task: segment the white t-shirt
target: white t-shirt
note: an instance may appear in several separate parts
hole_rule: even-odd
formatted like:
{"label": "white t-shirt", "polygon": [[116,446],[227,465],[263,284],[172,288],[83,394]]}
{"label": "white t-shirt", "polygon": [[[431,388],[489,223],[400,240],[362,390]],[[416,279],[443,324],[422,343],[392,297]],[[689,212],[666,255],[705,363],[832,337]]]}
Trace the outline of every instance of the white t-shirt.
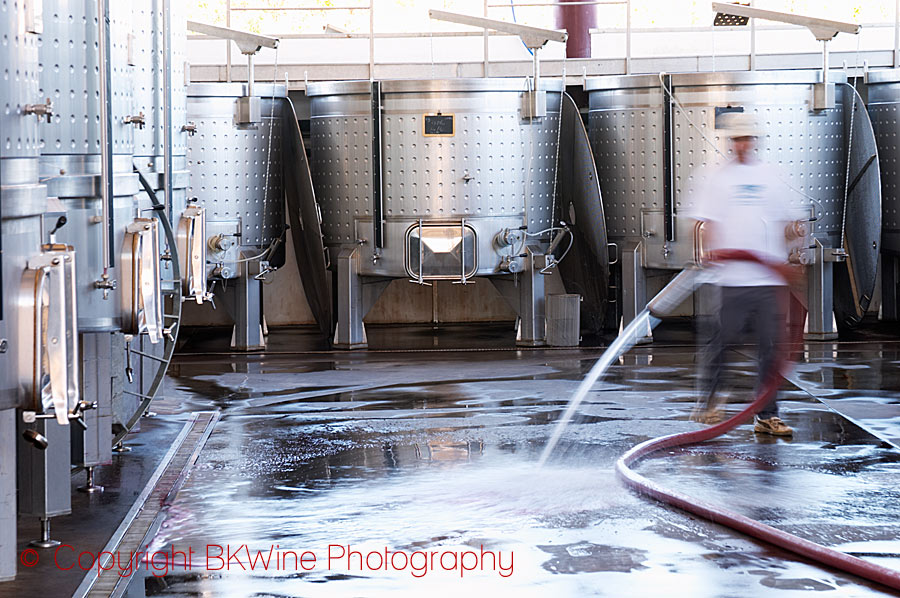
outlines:
{"label": "white t-shirt", "polygon": [[[773,167],[757,161],[747,164],[732,161],[713,170],[705,182],[699,186],[694,195],[694,208],[687,211],[691,217],[714,224],[706,238],[706,249],[741,249],[756,252],[773,261],[782,263],[787,261],[787,246],[784,233],[786,223],[790,220],[789,203],[789,189]],[[722,286],[772,286],[785,284],[783,279],[764,266],[750,262],[727,262],[722,265],[718,284]]]}

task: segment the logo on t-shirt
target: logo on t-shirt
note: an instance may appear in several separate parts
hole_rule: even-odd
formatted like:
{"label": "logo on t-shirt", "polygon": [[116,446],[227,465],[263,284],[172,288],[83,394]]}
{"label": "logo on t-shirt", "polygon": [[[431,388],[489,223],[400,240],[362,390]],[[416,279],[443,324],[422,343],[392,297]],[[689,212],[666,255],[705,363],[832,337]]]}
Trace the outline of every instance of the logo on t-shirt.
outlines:
{"label": "logo on t-shirt", "polygon": [[756,184],[741,184],[736,186],[734,197],[737,200],[742,203],[754,203],[762,199],[765,186]]}

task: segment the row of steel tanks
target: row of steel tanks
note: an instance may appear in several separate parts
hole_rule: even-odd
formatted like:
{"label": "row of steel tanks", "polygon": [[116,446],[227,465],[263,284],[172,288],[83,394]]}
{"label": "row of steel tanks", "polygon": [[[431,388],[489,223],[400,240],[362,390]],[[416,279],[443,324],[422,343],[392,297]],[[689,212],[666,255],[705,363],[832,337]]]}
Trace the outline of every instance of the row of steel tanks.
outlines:
{"label": "row of steel tanks", "polygon": [[[703,249],[703,226],[691,218],[692,193],[711,167],[730,159],[727,135],[723,129],[729,113],[752,112],[762,131],[758,150],[761,159],[777,167],[788,190],[786,199],[796,220],[788,227],[791,263],[806,266],[806,288],[799,291],[799,298],[808,305],[807,338],[835,339],[839,328],[855,326],[864,316],[874,295],[882,234],[881,181],[874,134],[859,83],[838,72],[830,73],[827,83],[817,71],[774,71],[643,75],[594,78],[585,82],[589,98],[588,127],[603,191],[609,238],[617,250],[619,267],[613,270],[614,323],[630,321],[675,272],[700,260]],[[702,292],[681,309],[684,315],[709,313]]]}
{"label": "row of steel tanks", "polygon": [[[558,80],[541,80],[537,88],[526,79],[453,79],[331,82],[309,84],[310,111],[311,169],[330,266],[336,277],[334,346],[349,349],[365,347],[368,341],[363,319],[390,281],[404,278],[415,284],[430,285],[442,279],[460,285],[491,282],[518,315],[518,343],[525,345],[545,345],[549,330],[564,330],[574,322],[576,344],[580,294],[593,309],[605,301],[607,249],[597,177],[577,108]],[[560,260],[568,251],[590,253],[590,259]],[[564,267],[588,264],[585,272]]]}
{"label": "row of steel tanks", "polygon": [[86,491],[101,491],[93,482],[93,467],[111,461],[113,446],[134,428],[160,384],[174,346],[182,295],[202,300],[206,291],[182,279],[177,235],[163,233],[171,220],[178,226],[187,207],[187,190],[184,54],[186,31],[180,6],[159,0],[129,2],[47,0],[3,4],[4,43],[0,57],[10,82],[2,87],[2,195],[2,270],[0,328],[0,521],[5,532],[0,539],[0,580],[15,575],[16,515],[40,517],[43,531],[36,546],[51,546],[49,519],[71,511],[71,471],[87,470]]}

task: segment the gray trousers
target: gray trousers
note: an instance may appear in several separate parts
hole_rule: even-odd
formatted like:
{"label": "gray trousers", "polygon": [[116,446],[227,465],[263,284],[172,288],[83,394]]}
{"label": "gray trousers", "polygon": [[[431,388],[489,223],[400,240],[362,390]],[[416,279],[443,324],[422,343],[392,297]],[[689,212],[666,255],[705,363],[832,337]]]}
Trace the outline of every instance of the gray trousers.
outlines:
{"label": "gray trousers", "polygon": [[[753,286],[749,287],[719,287],[720,295],[718,317],[714,317],[714,326],[704,351],[704,382],[706,397],[706,407],[710,408],[715,402],[715,393],[721,381],[726,351],[741,343],[747,331],[752,331],[758,346],[758,365],[757,392],[776,365],[776,345],[779,331],[785,328],[785,315],[781,313],[780,294],[786,292],[785,287],[773,286]],[[757,415],[764,419],[779,415],[775,396]]]}

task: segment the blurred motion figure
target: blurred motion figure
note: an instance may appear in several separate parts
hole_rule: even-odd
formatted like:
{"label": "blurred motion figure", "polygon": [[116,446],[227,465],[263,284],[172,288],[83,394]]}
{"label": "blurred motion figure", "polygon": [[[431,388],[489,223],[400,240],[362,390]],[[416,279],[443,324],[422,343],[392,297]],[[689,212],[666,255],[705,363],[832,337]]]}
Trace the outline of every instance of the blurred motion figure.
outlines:
{"label": "blurred motion figure", "polygon": [[[775,168],[762,162],[757,155],[759,128],[752,113],[722,114],[733,156],[729,162],[711,170],[696,191],[692,216],[703,223],[704,250],[737,249],[751,251],[768,260],[779,263],[786,262],[788,250],[784,234],[785,226],[790,219],[788,207],[789,189],[781,180]],[[716,286],[718,313],[713,316],[713,330],[705,347],[703,359],[703,404],[696,409],[692,418],[703,423],[715,423],[721,420],[721,404],[715,393],[721,382],[725,352],[739,343],[746,328],[754,328],[758,349],[758,390],[775,367],[775,345],[780,328],[785,326],[782,295],[787,293],[786,283],[779,275],[763,265],[744,260],[712,265],[719,270]],[[755,432],[790,437],[794,431],[780,419],[775,397],[756,415]]]}

